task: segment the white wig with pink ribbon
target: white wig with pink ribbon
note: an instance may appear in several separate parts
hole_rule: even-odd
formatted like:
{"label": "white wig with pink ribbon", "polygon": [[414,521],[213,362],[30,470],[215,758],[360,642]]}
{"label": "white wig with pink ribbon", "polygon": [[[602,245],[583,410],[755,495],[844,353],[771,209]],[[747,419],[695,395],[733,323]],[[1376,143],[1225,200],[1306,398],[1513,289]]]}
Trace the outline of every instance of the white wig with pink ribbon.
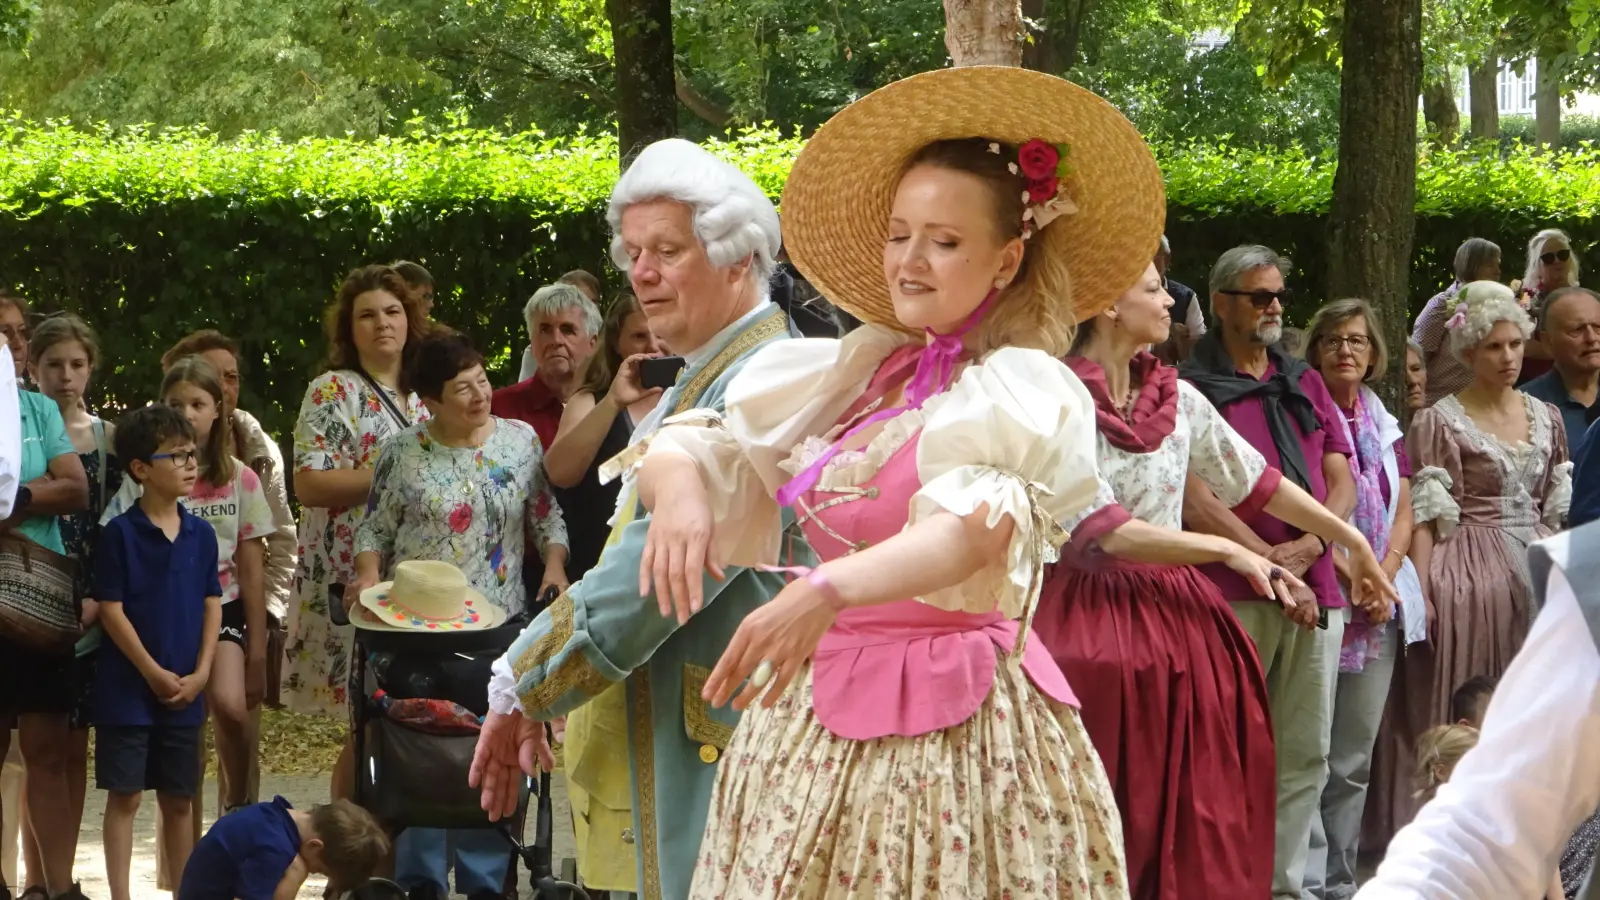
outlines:
{"label": "white wig with pink ribbon", "polygon": [[1450,351],[1457,360],[1465,362],[1464,353],[1477,347],[1499,322],[1511,322],[1518,327],[1524,340],[1531,338],[1535,324],[1509,287],[1493,281],[1476,281],[1463,286],[1455,297],[1456,305],[1446,322]]}

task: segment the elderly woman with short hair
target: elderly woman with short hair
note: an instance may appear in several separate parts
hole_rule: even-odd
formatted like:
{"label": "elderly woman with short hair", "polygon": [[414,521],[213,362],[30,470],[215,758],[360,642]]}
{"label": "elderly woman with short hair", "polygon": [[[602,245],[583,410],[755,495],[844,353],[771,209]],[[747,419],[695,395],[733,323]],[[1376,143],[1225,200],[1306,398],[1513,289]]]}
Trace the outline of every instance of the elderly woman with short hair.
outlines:
{"label": "elderly woman with short hair", "polygon": [[1445,326],[1456,304],[1455,297],[1465,284],[1475,281],[1497,281],[1501,276],[1501,248],[1487,239],[1473,237],[1460,244],[1454,258],[1454,280],[1447,288],[1429,300],[1416,319],[1412,338],[1423,350],[1427,374],[1424,406],[1430,406],[1440,398],[1465,388],[1472,380],[1471,373],[1446,347],[1447,330]]}
{"label": "elderly woman with short hair", "polygon": [[[1354,894],[1361,827],[1375,743],[1401,646],[1425,636],[1425,609],[1416,582],[1415,571],[1406,555],[1412,539],[1411,470],[1397,418],[1389,412],[1371,386],[1383,380],[1389,358],[1383,331],[1370,304],[1358,298],[1330,302],[1316,312],[1306,330],[1305,359],[1317,368],[1342,415],[1339,422],[1354,453],[1348,458],[1357,500],[1350,521],[1367,538],[1387,577],[1399,587],[1403,602],[1395,620],[1376,624],[1361,609],[1351,609],[1342,640],[1328,758],[1329,774],[1322,793],[1320,817],[1313,819],[1311,854],[1306,870],[1308,883],[1321,883],[1317,896],[1348,897]],[[1334,553],[1342,593],[1348,593],[1348,563],[1343,553]]]}
{"label": "elderly woman with short hair", "polygon": [[[564,589],[567,534],[543,471],[541,446],[528,424],[498,418],[489,413],[490,389],[481,356],[461,334],[438,334],[421,341],[409,370],[410,382],[431,416],[384,441],[376,463],[366,512],[355,536],[355,577],[345,591],[347,610],[400,561],[437,560],[456,565],[475,589],[510,618],[524,611],[527,599],[522,574],[525,552],[537,552],[545,562],[544,585]],[[446,831],[438,829],[407,828],[396,842],[396,881],[415,897],[446,896],[448,868]],[[500,894],[510,855],[501,835],[481,830],[454,833],[455,891],[474,900]]]}

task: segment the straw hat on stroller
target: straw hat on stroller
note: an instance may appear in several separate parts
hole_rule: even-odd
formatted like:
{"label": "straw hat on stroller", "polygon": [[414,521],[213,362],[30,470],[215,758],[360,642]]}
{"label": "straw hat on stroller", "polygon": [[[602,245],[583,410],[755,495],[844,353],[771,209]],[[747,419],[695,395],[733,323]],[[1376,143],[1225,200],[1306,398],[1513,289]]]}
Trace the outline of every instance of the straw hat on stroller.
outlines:
{"label": "straw hat on stroller", "polygon": [[361,614],[351,616],[351,623],[360,628],[382,631],[424,631],[449,632],[485,630],[504,623],[506,612],[473,588],[459,568],[446,562],[417,560],[401,562],[396,566],[394,580],[380,583],[363,591],[359,599]]}
{"label": "straw hat on stroller", "polygon": [[911,158],[926,145],[943,139],[982,138],[1016,147],[1037,141],[1063,150],[1060,173],[1060,208],[1049,227],[1040,226],[1029,250],[1062,256],[1073,281],[1070,303],[1079,322],[1107,308],[1143,273],[1157,250],[1165,219],[1164,179],[1152,153],[1134,126],[1105,100],[1061,78],[1020,68],[975,65],[927,72],[887,85],[840,111],[811,137],[793,165],[782,198],[785,247],[796,266],[828,300],[864,321],[902,330],[884,280],[882,254],[896,188]]}

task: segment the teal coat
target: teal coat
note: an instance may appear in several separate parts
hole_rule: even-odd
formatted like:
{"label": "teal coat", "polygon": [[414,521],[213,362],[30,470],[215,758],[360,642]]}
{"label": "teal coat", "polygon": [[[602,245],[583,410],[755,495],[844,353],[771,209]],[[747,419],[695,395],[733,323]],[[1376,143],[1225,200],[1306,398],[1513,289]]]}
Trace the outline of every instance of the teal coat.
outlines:
{"label": "teal coat", "polygon": [[[687,897],[707,816],[717,763],[740,717],[731,708],[713,709],[699,697],[702,686],[744,617],[778,593],[785,583],[781,575],[748,569],[728,569],[724,581],[704,577],[705,606],[684,626],[660,614],[655,596],[638,596],[639,565],[650,518],[636,503],[633,518],[591,571],[530,625],[508,652],[523,712],[534,719],[551,720],[580,706],[617,681],[626,681],[629,750],[640,892],[644,900]],[[774,307],[740,331],[724,337],[705,363],[686,369],[664,399],[672,414],[700,407],[723,412],[726,388],[752,354],[764,344],[792,336],[784,314]],[[786,546],[797,565],[815,562],[804,542],[794,538]]]}

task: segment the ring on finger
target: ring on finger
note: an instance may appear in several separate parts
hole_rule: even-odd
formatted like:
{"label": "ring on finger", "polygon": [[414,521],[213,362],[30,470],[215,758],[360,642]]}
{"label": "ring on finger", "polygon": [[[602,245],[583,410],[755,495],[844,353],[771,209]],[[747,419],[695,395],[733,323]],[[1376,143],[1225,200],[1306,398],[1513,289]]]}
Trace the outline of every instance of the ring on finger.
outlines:
{"label": "ring on finger", "polygon": [[1275,581],[1280,581],[1285,579],[1285,573],[1280,567],[1273,567],[1269,573],[1269,579]]}
{"label": "ring on finger", "polygon": [[750,677],[750,684],[759,689],[765,687],[772,677],[774,669],[773,664],[767,660],[763,660],[756,668]]}

